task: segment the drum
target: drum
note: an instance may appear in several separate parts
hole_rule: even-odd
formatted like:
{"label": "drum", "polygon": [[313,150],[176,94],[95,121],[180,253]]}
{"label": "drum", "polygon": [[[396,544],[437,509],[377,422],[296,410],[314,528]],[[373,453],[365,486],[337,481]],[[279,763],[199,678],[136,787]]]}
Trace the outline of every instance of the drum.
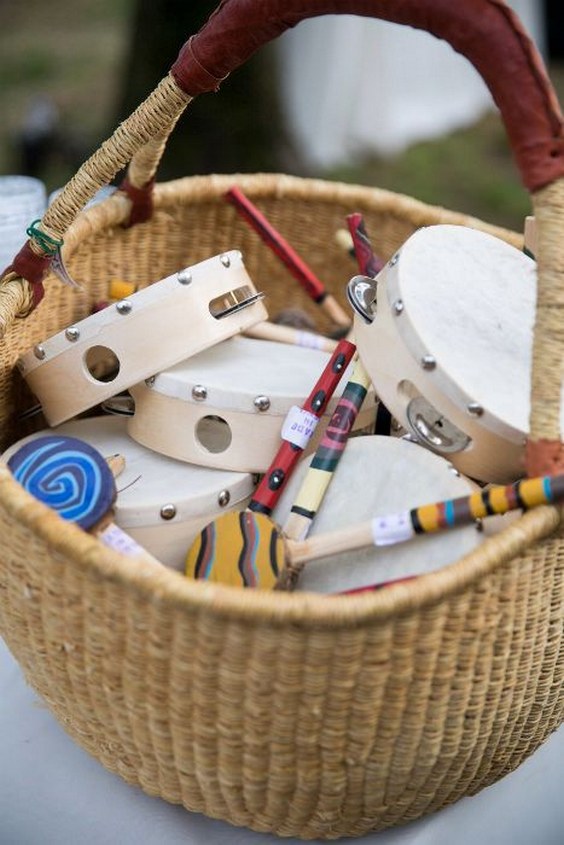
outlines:
{"label": "drum", "polygon": [[360,276],[350,281],[347,292],[355,310],[355,336],[360,355],[380,397],[393,416],[425,446],[449,459],[463,474],[484,482],[509,483],[523,475],[524,442],[528,429],[532,337],[536,289],[536,264],[529,256],[493,236],[474,229],[451,225],[438,225],[420,229],[407,240],[374,281]]}
{"label": "drum", "polygon": [[235,250],[211,258],[172,275],[94,314],[37,345],[19,359],[18,366],[29,386],[40,402],[49,425],[56,425],[98,404],[149,376],[238,333],[249,326],[266,319],[267,312],[244,266],[241,253]]}
{"label": "drum", "polygon": [[[135,413],[128,421],[128,431],[132,437],[147,447],[180,460],[238,471],[263,472],[267,470],[279,446],[282,426],[291,407],[302,405],[330,357],[328,353],[317,350],[237,336],[130,388],[135,401]],[[350,373],[348,368],[326,410],[318,429],[309,442],[306,452],[312,452],[317,446],[324,426],[332,414]],[[376,400],[371,388],[357,418],[355,430],[363,430],[374,424]]]}
{"label": "drum", "polygon": [[[238,473],[195,466],[159,455],[141,446],[128,436],[125,418],[117,416],[104,416],[71,421],[55,428],[55,432],[82,439],[97,449],[105,456],[120,455],[125,459],[125,468],[116,479],[118,493],[114,516],[114,522],[143,547],[165,565],[183,571],[187,549],[205,525],[225,511],[232,509],[241,510],[245,508],[255,488],[255,480],[249,473]],[[1,457],[6,463],[12,454],[25,443],[52,431],[35,433],[13,445]]]}
{"label": "drum", "polygon": [[[460,475],[447,460],[414,443],[398,438],[374,435],[349,439],[334,476],[313,521],[309,536],[345,528],[373,517],[392,514],[424,504],[467,495],[479,489],[475,483]],[[482,533],[474,525],[435,534],[420,536],[406,543],[375,548],[371,547],[318,560],[313,560],[306,564],[296,589],[327,593],[339,592],[389,580],[421,574],[447,565],[474,549],[482,540]],[[273,518],[283,529],[311,459],[302,459],[273,512]]]}

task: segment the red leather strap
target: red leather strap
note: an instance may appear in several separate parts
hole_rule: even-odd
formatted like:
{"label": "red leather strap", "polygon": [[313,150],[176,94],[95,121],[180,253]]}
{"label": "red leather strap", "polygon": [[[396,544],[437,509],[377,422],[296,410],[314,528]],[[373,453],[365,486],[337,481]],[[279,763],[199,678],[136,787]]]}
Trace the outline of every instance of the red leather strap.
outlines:
{"label": "red leather strap", "polygon": [[32,249],[28,240],[16,255],[13,260],[10,266],[4,271],[3,276],[12,271],[18,276],[29,282],[31,286],[32,302],[31,311],[37,306],[43,298],[44,294],[43,280],[49,272],[52,256],[39,255]]}
{"label": "red leather strap", "polygon": [[487,84],[501,112],[524,185],[532,192],[564,176],[563,118],[541,58],[514,12],[501,0],[330,0],[223,0],[201,30],[184,45],[171,71],[179,87],[191,96],[217,89],[221,80],[240,65],[261,46],[306,18],[341,13],[371,16],[425,30],[446,41],[472,62]]}
{"label": "red leather strap", "polygon": [[558,441],[553,441],[545,439],[537,441],[527,441],[526,445],[525,460],[527,475],[531,477],[551,475],[555,475],[564,473],[564,445]]}
{"label": "red leather strap", "polygon": [[153,198],[154,178],[140,188],[134,187],[129,181],[127,177],[125,177],[118,188],[127,195],[131,202],[131,209],[128,222],[123,225],[127,228],[146,221],[151,218],[153,211]]}

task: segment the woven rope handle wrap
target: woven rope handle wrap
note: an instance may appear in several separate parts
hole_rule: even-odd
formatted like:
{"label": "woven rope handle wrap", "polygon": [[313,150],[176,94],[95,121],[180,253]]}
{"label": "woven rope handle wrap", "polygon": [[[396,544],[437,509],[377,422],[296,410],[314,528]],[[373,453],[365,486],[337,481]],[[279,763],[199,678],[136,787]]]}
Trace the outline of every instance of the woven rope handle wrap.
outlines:
{"label": "woven rope handle wrap", "polygon": [[[223,0],[203,28],[184,45],[170,75],[80,170],[45,215],[41,228],[53,237],[61,239],[76,214],[94,193],[135,156],[135,182],[143,181],[143,168],[154,169],[168,132],[189,100],[198,94],[218,89],[221,81],[263,45],[306,18],[339,13],[370,16],[423,29],[447,41],[470,60],[482,76],[500,110],[524,184],[532,194],[539,228],[538,267],[538,299],[533,356],[531,429],[527,468],[530,475],[564,471],[564,450],[560,442],[560,398],[562,371],[564,285],[561,270],[564,248],[558,238],[564,227],[564,156],[563,121],[559,106],[539,55],[515,14],[502,0],[467,0],[463,3],[440,0]],[[35,245],[27,245],[27,252],[8,278],[12,286],[20,284],[18,273],[37,285],[44,270],[29,253],[37,252]],[[12,292],[0,301],[0,322],[10,322],[18,296]],[[30,308],[29,291],[22,285],[21,309]]]}

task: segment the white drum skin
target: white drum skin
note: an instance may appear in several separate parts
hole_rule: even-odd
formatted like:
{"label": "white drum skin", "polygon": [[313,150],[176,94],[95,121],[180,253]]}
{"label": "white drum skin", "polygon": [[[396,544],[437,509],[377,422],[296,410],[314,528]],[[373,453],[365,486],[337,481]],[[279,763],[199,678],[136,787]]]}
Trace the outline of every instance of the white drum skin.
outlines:
{"label": "white drum skin", "polygon": [[[531,356],[536,294],[536,264],[529,256],[489,234],[461,226],[443,225],[422,228],[409,238],[376,278],[376,297],[371,324],[355,313],[354,332],[360,355],[379,396],[394,417],[423,444],[443,455],[463,473],[482,482],[509,483],[524,475],[524,442],[529,428]],[[447,430],[450,423],[462,438],[460,442]],[[449,452],[449,442],[463,443],[463,447]]]}
{"label": "white drum skin", "polygon": [[[247,290],[247,299],[258,294],[244,266],[240,251],[234,250],[206,260],[163,279],[90,316],[39,344],[19,358],[18,366],[29,386],[40,402],[48,425],[56,425],[96,405],[136,383],[268,318],[263,302],[258,300],[219,319],[211,313],[210,304],[227,296],[231,291]],[[118,372],[111,378],[96,375],[95,364],[112,357],[118,361]]]}
{"label": "white drum skin", "polygon": [[204,526],[228,510],[244,510],[255,489],[255,481],[250,474],[203,468],[168,458],[150,451],[133,440],[127,434],[125,418],[116,416],[101,416],[68,422],[56,428],[35,433],[13,445],[1,457],[6,463],[12,453],[24,444],[46,434],[58,433],[82,439],[99,450],[105,458],[119,453],[125,460],[125,469],[116,479],[118,494],[115,506],[114,522],[142,546],[168,567],[183,571],[187,550]]}
{"label": "white drum skin", "polygon": [[[224,342],[130,389],[135,401],[135,413],[128,421],[128,433],[145,446],[175,458],[207,466],[247,472],[266,472],[279,448],[282,425],[291,406],[301,406],[311,391],[330,357],[329,353],[300,347],[242,337],[237,337]],[[305,452],[314,450],[346,384],[351,367],[343,376]],[[374,424],[375,416],[375,396],[371,387],[356,421],[355,430],[360,431]]]}
{"label": "white drum skin", "polygon": [[[308,536],[335,531],[378,516],[389,515],[425,504],[471,494],[479,490],[478,485],[457,473],[447,461],[418,445],[398,438],[373,435],[355,438],[348,442],[322,503],[318,510]],[[299,578],[297,589],[327,593],[333,593],[433,571],[455,561],[475,548],[482,542],[482,534],[473,525],[422,536],[394,546],[368,548],[308,562]],[[302,459],[271,516],[283,528],[311,459]]]}

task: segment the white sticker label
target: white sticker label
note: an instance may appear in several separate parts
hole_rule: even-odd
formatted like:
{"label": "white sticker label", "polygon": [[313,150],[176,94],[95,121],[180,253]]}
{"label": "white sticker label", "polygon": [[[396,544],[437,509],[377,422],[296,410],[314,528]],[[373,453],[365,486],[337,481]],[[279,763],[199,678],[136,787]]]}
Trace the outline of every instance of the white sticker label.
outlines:
{"label": "white sticker label", "polygon": [[416,536],[410,518],[410,511],[405,511],[400,513],[386,516],[377,517],[372,520],[372,530],[373,542],[375,546],[385,546],[406,541]]}
{"label": "white sticker label", "polygon": [[297,338],[297,345],[308,348],[322,350],[324,347],[327,340],[324,336],[305,331],[298,331]]}
{"label": "white sticker label", "polygon": [[124,532],[115,524],[111,524],[99,534],[99,539],[107,546],[127,556],[134,556],[143,553],[143,549],[128,535]]}
{"label": "white sticker label", "polygon": [[318,418],[313,414],[297,406],[292,406],[289,411],[282,426],[281,437],[285,440],[302,449],[305,449],[315,430],[318,423]]}

